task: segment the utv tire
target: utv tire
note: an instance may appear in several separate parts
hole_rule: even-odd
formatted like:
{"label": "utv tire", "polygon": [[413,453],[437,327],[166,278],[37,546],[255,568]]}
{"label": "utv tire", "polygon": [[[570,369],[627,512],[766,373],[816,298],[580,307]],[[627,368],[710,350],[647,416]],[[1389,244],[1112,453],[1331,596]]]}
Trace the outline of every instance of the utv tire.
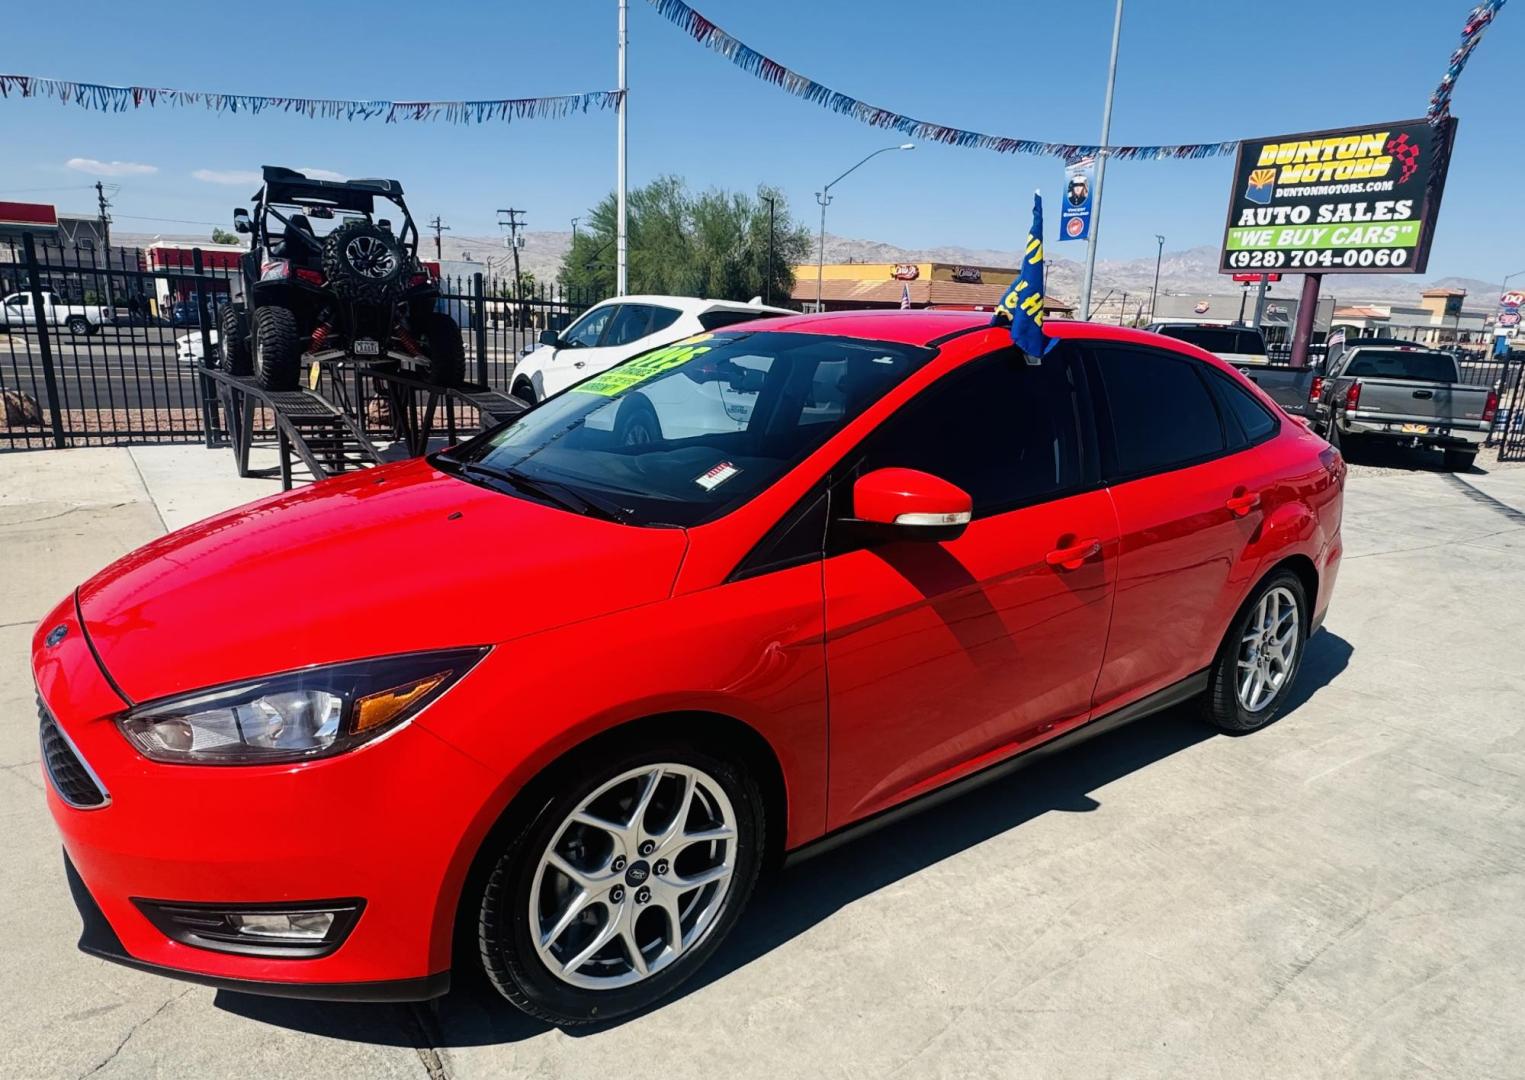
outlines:
{"label": "utv tire", "polygon": [[261,304],[255,310],[255,347],[253,361],[253,371],[261,388],[272,391],[290,391],[298,389],[300,376],[301,343],[295,315],[290,309],[272,304]]}
{"label": "utv tire", "polygon": [[[1209,673],[1208,687],[1201,700],[1204,719],[1225,733],[1242,734],[1269,725],[1291,694],[1305,648],[1312,613],[1300,578],[1285,568],[1272,574],[1258,585],[1234,617]],[[1263,673],[1266,683],[1256,681]]]}
{"label": "utv tire", "polygon": [[387,303],[401,291],[410,261],[398,240],[389,230],[363,220],[354,220],[338,227],[323,242],[322,265],[328,285],[342,299],[369,304]]}
{"label": "utv tire", "polygon": [[466,359],[460,330],[453,318],[443,312],[429,312],[420,321],[418,327],[421,347],[430,361],[428,375],[429,381],[435,385],[448,388],[458,388],[464,383]]}
{"label": "utv tire", "polygon": [[[554,1024],[569,1026],[608,1021],[646,1008],[666,998],[709,959],[739,919],[759,876],[766,839],[766,809],[757,780],[736,761],[707,752],[689,739],[662,737],[645,744],[621,739],[578,754],[555,770],[554,781],[538,785],[520,824],[490,843],[483,884],[472,894],[482,966],[496,990],[524,1012]],[[619,929],[602,949],[564,974],[560,972],[601,935]],[[728,877],[684,891],[683,882],[727,866]],[[728,829],[727,839],[680,843],[681,835]],[[614,832],[573,821],[578,814],[599,816]],[[651,776],[658,776],[643,811],[635,809]],[[671,913],[678,913],[679,948],[672,952]],[[589,875],[581,885],[566,874],[564,868]],[[589,891],[576,899],[567,887]],[[637,968],[630,942],[643,958]],[[575,904],[577,916],[563,924]]]}
{"label": "utv tire", "polygon": [[1468,472],[1473,466],[1478,452],[1474,450],[1444,450],[1443,455],[1443,463],[1445,470],[1453,472]]}
{"label": "utv tire", "polygon": [[222,308],[219,314],[219,340],[216,356],[216,366],[232,375],[247,376],[253,372],[253,360],[248,341],[249,329],[247,314],[243,309],[230,304]]}

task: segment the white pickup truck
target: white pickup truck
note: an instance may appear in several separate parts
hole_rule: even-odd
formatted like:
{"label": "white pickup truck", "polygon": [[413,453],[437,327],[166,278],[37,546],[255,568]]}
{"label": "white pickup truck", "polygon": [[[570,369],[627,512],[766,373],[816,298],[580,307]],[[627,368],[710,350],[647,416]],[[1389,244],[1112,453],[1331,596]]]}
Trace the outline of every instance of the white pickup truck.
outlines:
{"label": "white pickup truck", "polygon": [[[53,290],[41,290],[44,325],[55,327],[65,327],[72,335],[97,334],[102,327],[114,321],[111,309],[98,305],[66,304]],[[21,329],[38,324],[32,293],[28,291],[9,294],[0,301],[0,327],[6,330]]]}

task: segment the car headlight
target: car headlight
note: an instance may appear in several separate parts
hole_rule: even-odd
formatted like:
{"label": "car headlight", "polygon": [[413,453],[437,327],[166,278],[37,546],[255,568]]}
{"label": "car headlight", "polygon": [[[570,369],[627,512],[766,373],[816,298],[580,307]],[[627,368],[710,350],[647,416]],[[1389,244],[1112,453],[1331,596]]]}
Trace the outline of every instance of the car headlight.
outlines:
{"label": "car headlight", "polygon": [[158,762],[208,764],[264,764],[305,760],[341,753],[398,726],[437,698],[487,654],[483,647],[396,656],[311,668],[147,703],[128,712],[117,721],[122,732],[143,755]]}

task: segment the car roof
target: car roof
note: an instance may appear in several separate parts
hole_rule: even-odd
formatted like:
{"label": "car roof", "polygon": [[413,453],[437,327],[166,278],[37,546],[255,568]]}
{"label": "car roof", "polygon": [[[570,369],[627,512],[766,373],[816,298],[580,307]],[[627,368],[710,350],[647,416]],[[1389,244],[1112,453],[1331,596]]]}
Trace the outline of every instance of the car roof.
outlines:
{"label": "car roof", "polygon": [[794,315],[798,313],[790,309],[746,302],[657,294],[627,294],[606,299],[593,306],[602,306],[616,304],[646,304],[675,308],[686,314],[697,314],[718,310],[746,312],[759,312],[782,315]]}
{"label": "car roof", "polygon": [[[756,328],[782,332],[809,332],[925,346],[950,337],[992,328],[993,314],[987,311],[916,309],[864,310],[802,314],[760,322]],[[1196,355],[1202,352],[1188,343],[1140,330],[1097,323],[1050,318],[1044,323],[1048,336],[1062,340],[1076,338],[1138,344]],[[727,331],[748,329],[751,324],[740,324]]]}

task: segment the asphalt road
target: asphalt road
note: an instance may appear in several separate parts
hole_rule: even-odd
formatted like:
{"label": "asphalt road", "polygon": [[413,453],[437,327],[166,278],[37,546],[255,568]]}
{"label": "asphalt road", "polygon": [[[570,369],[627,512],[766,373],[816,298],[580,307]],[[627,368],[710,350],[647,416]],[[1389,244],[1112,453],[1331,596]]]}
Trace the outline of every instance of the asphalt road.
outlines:
{"label": "asphalt road", "polygon": [[[607,1028],[563,1032],[530,1022],[478,987],[467,984],[433,1007],[327,1005],[253,998],[160,979],[80,955],[55,832],[44,806],[26,651],[33,625],[62,594],[111,558],[203,513],[264,493],[271,485],[234,480],[226,451],[158,447],[0,455],[0,551],[25,573],[0,574],[0,814],[6,833],[0,936],[0,1077],[270,1076],[465,1078],[968,1077],[1331,1077],[1519,1078],[1525,1055],[1525,670],[1525,468],[1451,476],[1422,466],[1354,469],[1346,503],[1346,556],[1326,628],[1311,641],[1291,709],[1272,727],[1240,739],[1211,734],[1186,707],[1143,721],[783,874],[764,889],[713,964],[667,1007]],[[195,831],[193,807],[165,833]]]}
{"label": "asphalt road", "polygon": [[[88,410],[198,408],[199,391],[193,365],[177,360],[175,338],[200,332],[190,327],[105,327],[99,334],[82,336],[59,332],[49,338],[61,407],[67,410]],[[41,347],[33,334],[0,332],[0,387],[22,390],[42,402],[47,399]],[[488,337],[489,381],[506,391],[514,347],[512,338]],[[468,377],[476,378],[475,354],[468,336]]]}

